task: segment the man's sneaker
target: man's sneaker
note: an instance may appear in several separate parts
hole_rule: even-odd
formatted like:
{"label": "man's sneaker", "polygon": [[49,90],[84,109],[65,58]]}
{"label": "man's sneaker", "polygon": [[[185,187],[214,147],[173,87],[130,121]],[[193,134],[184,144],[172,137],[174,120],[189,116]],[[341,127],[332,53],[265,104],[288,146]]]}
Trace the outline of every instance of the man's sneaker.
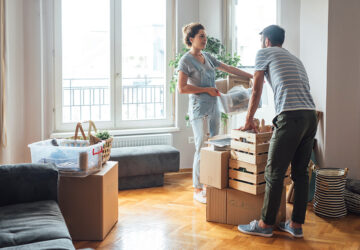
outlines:
{"label": "man's sneaker", "polygon": [[206,204],[206,196],[204,196],[202,191],[198,192],[194,192],[193,198],[195,198],[193,199],[201,203]]}
{"label": "man's sneaker", "polygon": [[255,220],[251,222],[249,223],[251,224],[242,225],[238,225],[238,230],[243,233],[253,235],[255,235],[267,237],[272,237],[273,235],[273,229],[271,228],[261,228],[259,225],[259,221]]}
{"label": "man's sneaker", "polygon": [[283,231],[290,233],[293,236],[299,238],[303,237],[303,233],[302,228],[294,228],[290,227],[290,220],[289,220],[285,222],[280,222],[278,227]]}

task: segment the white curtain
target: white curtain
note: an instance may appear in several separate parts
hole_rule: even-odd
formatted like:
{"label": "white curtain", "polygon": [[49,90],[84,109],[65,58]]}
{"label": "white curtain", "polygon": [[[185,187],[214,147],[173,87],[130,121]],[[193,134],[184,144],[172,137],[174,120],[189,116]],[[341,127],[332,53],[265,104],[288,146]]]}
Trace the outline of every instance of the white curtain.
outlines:
{"label": "white curtain", "polygon": [[5,92],[6,79],[5,62],[5,0],[0,0],[0,57],[1,55],[0,62],[1,67],[0,72],[0,148],[2,147],[6,147],[7,143],[7,138],[5,122],[6,116],[5,112],[6,108],[5,97],[6,97]]}

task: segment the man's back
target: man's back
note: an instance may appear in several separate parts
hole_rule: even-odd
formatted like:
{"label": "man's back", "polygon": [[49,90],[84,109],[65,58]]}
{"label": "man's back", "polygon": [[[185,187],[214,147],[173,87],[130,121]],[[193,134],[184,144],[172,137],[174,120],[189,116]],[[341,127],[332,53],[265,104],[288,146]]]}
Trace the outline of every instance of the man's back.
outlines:
{"label": "man's back", "polygon": [[258,51],[256,58],[255,69],[257,71],[265,71],[265,76],[271,85],[274,92],[274,97],[276,113],[277,115],[284,111],[297,110],[315,110],[315,105],[310,92],[310,88],[307,74],[301,61],[285,49],[280,47],[268,47]]}

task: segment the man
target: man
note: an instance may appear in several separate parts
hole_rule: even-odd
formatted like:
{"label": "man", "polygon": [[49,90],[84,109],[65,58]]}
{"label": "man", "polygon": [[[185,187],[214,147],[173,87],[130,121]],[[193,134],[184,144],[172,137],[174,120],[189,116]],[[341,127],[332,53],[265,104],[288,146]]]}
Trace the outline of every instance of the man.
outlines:
{"label": "man", "polygon": [[265,75],[273,90],[276,113],[273,123],[274,131],[270,143],[267,165],[265,171],[266,188],[261,218],[259,221],[256,220],[247,225],[239,225],[238,229],[243,233],[268,237],[273,236],[273,229],[280,204],[284,177],[289,164],[291,163],[291,175],[294,182],[294,205],[291,220],[280,223],[279,228],[297,237],[303,237],[302,228],[305,218],[307,203],[309,181],[307,168],[311,155],[313,143],[317,128],[317,120],[314,103],[311,94],[307,74],[301,61],[282,47],[285,35],[285,30],[275,24],[265,28],[261,33],[262,48],[258,52],[256,57],[253,92],[250,101],[245,124],[242,130],[256,129],[253,119],[260,101]]}

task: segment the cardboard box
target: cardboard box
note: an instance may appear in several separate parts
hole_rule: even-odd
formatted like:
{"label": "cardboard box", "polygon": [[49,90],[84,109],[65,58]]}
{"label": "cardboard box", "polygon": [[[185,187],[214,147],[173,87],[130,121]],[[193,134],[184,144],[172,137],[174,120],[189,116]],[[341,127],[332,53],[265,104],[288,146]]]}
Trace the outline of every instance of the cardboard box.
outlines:
{"label": "cardboard box", "polygon": [[245,88],[249,88],[250,86],[250,78],[249,78],[242,76],[238,76],[229,74],[227,78],[227,89],[228,91],[235,86],[241,85],[242,86]]}
{"label": "cardboard box", "polygon": [[[263,204],[264,194],[258,195],[254,195],[244,192],[229,188],[225,189],[219,189],[208,187],[207,190],[206,219],[207,221],[212,222],[235,225],[243,224],[247,224],[253,220],[261,218],[261,211]],[[285,187],[283,190],[281,203],[278,214],[276,222],[285,221],[286,217],[286,202]]]}
{"label": "cardboard box", "polygon": [[99,172],[83,178],[77,177],[60,177],[59,188],[59,205],[69,230],[71,236],[73,240],[103,240],[108,233],[118,220],[118,162],[108,161]]}
{"label": "cardboard box", "polygon": [[[236,225],[243,224],[247,224],[253,220],[261,218],[261,212],[263,204],[264,198],[264,194],[258,195],[254,195],[241,191],[229,188],[227,191],[227,224]],[[286,192],[284,187],[283,191],[279,211],[276,222],[285,221],[286,217]]]}
{"label": "cardboard box", "polygon": [[218,79],[220,80],[216,80],[215,83],[216,87],[221,93],[226,94],[228,89],[227,88],[227,81],[228,83],[227,79]]}
{"label": "cardboard box", "polygon": [[201,149],[200,156],[200,183],[208,185],[217,188],[222,189],[228,187],[228,164],[230,155],[230,151],[215,151],[210,147],[206,147]]}
{"label": "cardboard box", "polygon": [[207,195],[206,216],[206,220],[210,222],[214,222],[226,224],[226,207],[227,189],[219,189],[211,187],[207,187],[207,192],[206,190]]}

